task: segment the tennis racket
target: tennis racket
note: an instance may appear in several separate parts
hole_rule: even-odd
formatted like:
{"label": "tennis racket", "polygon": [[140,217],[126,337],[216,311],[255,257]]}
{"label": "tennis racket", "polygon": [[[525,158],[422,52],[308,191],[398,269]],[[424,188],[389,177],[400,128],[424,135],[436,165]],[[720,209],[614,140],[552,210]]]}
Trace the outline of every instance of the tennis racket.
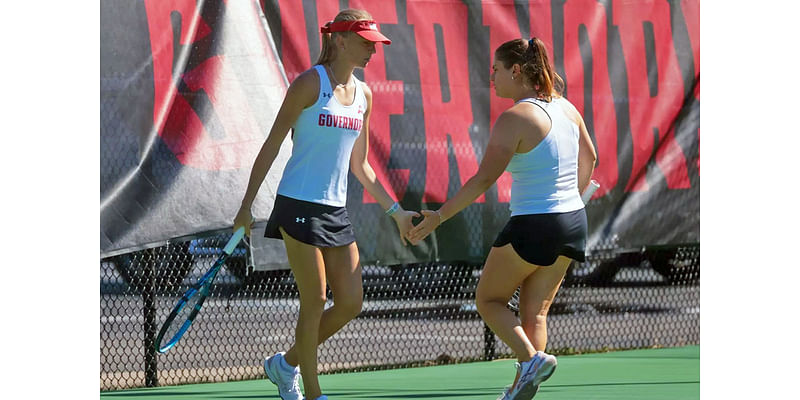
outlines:
{"label": "tennis racket", "polygon": [[200,279],[197,283],[184,293],[163,324],[156,339],[156,347],[159,353],[165,353],[177,343],[190,327],[200,310],[209,293],[215,277],[243,237],[245,232],[244,227],[240,227],[232,236],[225,246],[222,253],[217,259],[214,264]]}
{"label": "tennis racket", "polygon": [[[584,203],[587,204],[596,190],[601,186],[596,180],[591,180],[581,197]],[[517,288],[511,298],[508,302],[507,307],[515,313],[519,312],[519,302],[520,288]]]}
{"label": "tennis racket", "polygon": [[585,205],[586,203],[587,205],[592,196],[595,192],[600,186],[600,185],[597,181],[593,180],[591,180],[588,185],[581,197]]}

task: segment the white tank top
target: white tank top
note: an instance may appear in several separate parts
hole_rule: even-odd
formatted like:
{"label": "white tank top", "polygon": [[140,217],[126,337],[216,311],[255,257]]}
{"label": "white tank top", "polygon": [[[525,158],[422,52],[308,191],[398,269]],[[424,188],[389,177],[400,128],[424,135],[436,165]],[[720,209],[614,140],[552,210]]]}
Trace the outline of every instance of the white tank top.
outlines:
{"label": "white tank top", "polygon": [[319,76],[320,90],[317,101],[311,106],[303,110],[294,126],[292,154],[284,170],[277,193],[286,197],[338,207],[344,207],[347,199],[347,182],[350,157],[354,142],[360,133],[367,104],[361,82],[353,76],[355,84],[355,101],[349,106],[342,105],[333,94],[330,82],[324,66],[318,65],[314,66]]}
{"label": "white tank top", "polygon": [[538,145],[526,153],[515,153],[506,169],[512,176],[511,200],[510,204],[511,216],[519,215],[570,212],[584,208],[579,192],[577,174],[578,170],[579,128],[565,113],[563,107],[564,98],[555,98],[549,103],[538,99],[526,98],[518,102],[527,102],[540,106],[548,115],[552,122],[550,131]]}

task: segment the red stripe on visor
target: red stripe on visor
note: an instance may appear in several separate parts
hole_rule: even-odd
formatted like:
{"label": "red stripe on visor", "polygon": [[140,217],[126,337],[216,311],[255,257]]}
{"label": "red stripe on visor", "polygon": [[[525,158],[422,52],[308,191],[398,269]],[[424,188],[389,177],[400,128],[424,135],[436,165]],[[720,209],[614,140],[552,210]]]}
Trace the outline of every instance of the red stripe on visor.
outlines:
{"label": "red stripe on visor", "polygon": [[374,42],[380,42],[387,45],[391,44],[391,40],[378,31],[376,22],[371,20],[361,20],[357,21],[345,21],[331,22],[320,28],[321,33],[348,32],[348,31],[356,33],[365,39]]}

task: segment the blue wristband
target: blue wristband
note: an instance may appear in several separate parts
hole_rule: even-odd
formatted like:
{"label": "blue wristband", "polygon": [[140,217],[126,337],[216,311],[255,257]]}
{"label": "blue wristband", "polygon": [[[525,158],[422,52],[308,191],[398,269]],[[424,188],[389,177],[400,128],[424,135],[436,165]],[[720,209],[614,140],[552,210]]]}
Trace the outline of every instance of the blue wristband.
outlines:
{"label": "blue wristband", "polygon": [[396,202],[387,210],[385,211],[386,215],[390,216],[392,215],[399,210],[400,206],[398,202]]}

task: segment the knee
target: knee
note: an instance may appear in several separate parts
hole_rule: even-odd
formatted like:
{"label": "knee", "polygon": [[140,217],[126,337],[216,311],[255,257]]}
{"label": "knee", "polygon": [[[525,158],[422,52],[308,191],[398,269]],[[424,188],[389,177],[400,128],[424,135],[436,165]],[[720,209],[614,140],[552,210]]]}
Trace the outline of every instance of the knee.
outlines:
{"label": "knee", "polygon": [[545,325],[549,310],[550,306],[550,302],[543,302],[540,307],[528,311],[523,315],[521,317],[527,325]]}
{"label": "knee", "polygon": [[300,302],[301,310],[308,312],[320,313],[321,314],[327,301],[327,296],[323,293],[319,294],[309,295],[304,296],[301,294],[300,298]]}
{"label": "knee", "polygon": [[494,312],[491,310],[494,306],[499,305],[504,306],[508,301],[504,302],[501,300],[495,299],[485,296],[481,295],[480,293],[476,293],[476,306],[478,314],[482,317]]}
{"label": "knee", "polygon": [[543,320],[547,318],[552,301],[548,300],[543,300],[540,305],[540,307],[536,311],[535,318],[539,320]]}
{"label": "knee", "polygon": [[479,315],[482,319],[486,319],[487,313],[487,304],[476,299],[476,308]]}
{"label": "knee", "polygon": [[361,294],[354,294],[334,299],[334,304],[336,308],[340,309],[343,314],[349,319],[353,319],[361,312],[363,304],[363,300]]}
{"label": "knee", "polygon": [[546,314],[544,315],[537,314],[535,315],[526,317],[522,315],[520,319],[522,327],[526,331],[533,331],[542,327],[546,327],[547,318]]}

